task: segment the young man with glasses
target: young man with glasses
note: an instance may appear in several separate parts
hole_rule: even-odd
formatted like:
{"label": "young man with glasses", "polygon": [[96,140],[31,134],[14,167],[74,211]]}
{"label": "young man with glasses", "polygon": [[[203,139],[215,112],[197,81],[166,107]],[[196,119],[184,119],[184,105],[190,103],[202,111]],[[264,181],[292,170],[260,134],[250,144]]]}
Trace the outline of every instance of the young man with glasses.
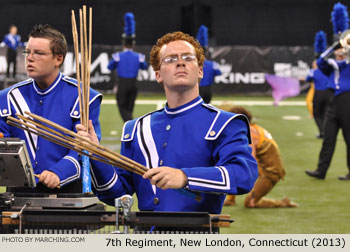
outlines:
{"label": "young man with glasses", "polygon": [[[32,191],[37,192],[81,192],[82,188],[80,178],[81,170],[81,166],[78,154],[35,135],[24,131],[6,124],[7,117],[11,116],[15,117],[16,113],[24,115],[26,111],[33,113],[48,119],[70,130],[75,130],[75,126],[79,121],[80,115],[79,110],[77,81],[64,75],[59,71],[64,61],[67,50],[67,45],[66,40],[63,34],[48,25],[35,25],[29,35],[29,40],[23,53],[25,56],[25,68],[29,79],[14,85],[0,92],[0,132],[6,137],[17,137],[25,140],[31,160],[35,174],[37,173],[39,185]],[[89,114],[96,130],[98,136],[100,136],[100,125],[98,119],[100,109],[101,95],[92,89],[90,91],[90,110]],[[61,186],[61,189],[54,189]]]}
{"label": "young man with glasses", "polygon": [[[152,49],[150,55],[150,61],[155,72],[157,82],[161,84],[164,88],[167,99],[167,103],[164,108],[128,122],[123,127],[121,154],[126,156],[150,168],[143,177],[121,169],[93,161],[93,180],[98,197],[104,202],[113,205],[114,199],[125,194],[137,193],[139,209],[145,211],[199,211],[213,213],[220,213],[226,193],[239,194],[248,193],[253,187],[258,174],[256,161],[251,154],[249,123],[245,116],[226,112],[204,103],[199,94],[198,84],[203,75],[203,68],[204,56],[202,47],[194,38],[181,32],[173,32],[161,37]],[[98,143],[92,127],[91,123],[87,134],[82,125],[77,125],[78,133]],[[178,190],[173,189],[183,189],[200,193],[201,198],[199,202]]]}

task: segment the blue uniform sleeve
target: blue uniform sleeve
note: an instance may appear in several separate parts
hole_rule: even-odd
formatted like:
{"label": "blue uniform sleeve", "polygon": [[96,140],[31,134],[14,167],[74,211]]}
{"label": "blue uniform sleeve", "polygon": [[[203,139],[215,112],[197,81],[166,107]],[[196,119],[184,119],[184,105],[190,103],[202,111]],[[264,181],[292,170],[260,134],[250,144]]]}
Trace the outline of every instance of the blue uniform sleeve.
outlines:
{"label": "blue uniform sleeve", "polygon": [[2,117],[1,115],[0,120],[0,133],[4,134],[3,135],[3,137],[11,137],[11,132],[10,128],[11,129],[10,125],[9,125],[6,123],[7,119],[7,117]]}
{"label": "blue uniform sleeve", "polygon": [[213,68],[214,76],[217,76],[222,74],[219,68],[219,67],[218,63],[214,62],[213,63]]}
{"label": "blue uniform sleeve", "polygon": [[[92,167],[92,182],[94,187],[94,191],[100,200],[105,203],[110,205],[114,205],[114,199],[126,194],[133,195],[135,191],[134,182],[133,178],[134,174],[123,169],[119,168],[94,160],[91,161]],[[125,146],[132,144],[128,142],[122,142],[121,150],[121,154],[127,157],[131,157],[131,148]]]}
{"label": "blue uniform sleeve", "polygon": [[328,61],[321,57],[317,60],[317,65],[318,67],[322,72],[323,73],[327,76],[329,76],[334,70],[334,69],[328,62]]}
{"label": "blue uniform sleeve", "polygon": [[140,64],[139,68],[145,70],[148,68],[148,65],[145,59],[145,55],[141,54],[139,54],[139,58]]}
{"label": "blue uniform sleeve", "polygon": [[308,82],[313,82],[314,80],[314,69],[311,69],[306,77],[305,81]]}
{"label": "blue uniform sleeve", "polygon": [[93,190],[97,197],[103,202],[109,205],[114,205],[114,199],[116,198],[115,193],[116,182],[118,178],[116,171],[114,166],[107,164],[94,160],[90,160],[92,169],[91,172],[91,177],[93,186]]}
{"label": "blue uniform sleeve", "polygon": [[[65,156],[59,161],[54,165],[47,170],[54,172],[60,179],[60,185],[62,186],[80,178],[81,172],[81,165],[80,158],[78,153],[72,150],[70,150],[66,156]],[[100,107],[101,99],[97,97],[90,105],[89,117],[92,121],[97,135],[100,140],[101,137],[101,130],[99,120]],[[75,125],[79,123],[79,120],[76,120]],[[75,126],[74,127],[74,131],[76,131]]]}
{"label": "blue uniform sleeve", "polygon": [[134,194],[133,173],[127,171],[98,161],[92,160],[92,181],[94,186],[94,190],[99,199],[103,202],[110,205],[114,205],[114,199],[126,194],[132,195]]}
{"label": "blue uniform sleeve", "polygon": [[112,58],[109,62],[107,68],[112,71],[113,70],[117,68],[118,66],[119,59],[119,55],[118,53],[114,53],[112,56]]}
{"label": "blue uniform sleeve", "polygon": [[148,68],[148,64],[145,62],[141,62],[140,64],[140,68],[144,70],[146,70]]}
{"label": "blue uniform sleeve", "polygon": [[248,131],[249,131],[248,125],[242,119],[235,119],[230,121],[218,138],[215,140],[213,153],[213,157],[215,161],[215,166],[207,167],[182,168],[188,179],[187,189],[191,190],[205,192],[240,194],[248,193],[253,187],[258,175],[258,170],[256,161],[251,154],[251,147],[249,147]]}
{"label": "blue uniform sleeve", "polygon": [[8,38],[7,35],[4,37],[3,44],[4,42],[6,46],[9,47],[11,46],[11,43]]}
{"label": "blue uniform sleeve", "polygon": [[118,63],[112,59],[111,59],[108,64],[107,68],[112,71],[113,70],[117,68]]}
{"label": "blue uniform sleeve", "polygon": [[8,100],[8,94],[9,88],[5,89],[0,91],[0,131],[3,135],[5,137],[12,137],[12,126],[11,126],[6,123],[8,115],[15,116],[14,113],[15,110]]}
{"label": "blue uniform sleeve", "polygon": [[25,46],[25,43],[21,41],[21,37],[22,36],[18,35],[18,46]]}

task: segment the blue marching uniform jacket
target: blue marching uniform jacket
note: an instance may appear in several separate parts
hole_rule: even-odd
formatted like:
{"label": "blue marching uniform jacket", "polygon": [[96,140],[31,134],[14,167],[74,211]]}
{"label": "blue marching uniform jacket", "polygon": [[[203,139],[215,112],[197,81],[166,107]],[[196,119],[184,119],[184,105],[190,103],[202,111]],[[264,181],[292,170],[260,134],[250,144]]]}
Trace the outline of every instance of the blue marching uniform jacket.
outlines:
{"label": "blue marching uniform jacket", "polygon": [[21,42],[21,38],[20,35],[13,35],[10,33],[4,37],[3,43],[8,47],[8,48],[14,50],[15,52],[18,46],[23,46],[24,44],[25,43]]}
{"label": "blue marching uniform jacket", "polygon": [[130,49],[127,49],[122,52],[118,52],[113,54],[111,59],[108,65],[108,69],[111,70],[117,69],[117,73],[119,77],[124,78],[136,78],[138,74],[138,70],[141,69],[147,69],[148,66],[145,60],[145,55],[138,53],[135,52]]}
{"label": "blue marching uniform jacket", "polygon": [[325,75],[329,76],[328,88],[330,88],[334,90],[334,95],[337,96],[342,93],[345,92],[349,92],[350,90],[350,64],[346,63],[346,60],[343,60],[339,61],[331,58],[326,60],[322,56],[317,60],[317,64],[319,68]]}
{"label": "blue marching uniform jacket", "polygon": [[[4,90],[0,91],[0,130],[4,135],[4,137],[17,137],[26,141],[26,143],[35,174],[39,174],[45,170],[53,172],[60,178],[60,187],[77,179],[81,176],[81,163],[77,152],[70,150],[30,133],[9,125],[6,122],[8,116],[16,117],[16,113],[22,114],[26,111],[36,114],[54,122],[72,131],[76,131],[74,126],[80,122],[79,101],[78,97],[77,80],[64,76],[60,72],[55,81],[45,90],[41,90],[32,78],[14,85]],[[101,135],[99,120],[100,104],[102,99],[102,95],[90,88],[90,105],[89,116],[93,123],[99,139]]]}
{"label": "blue marching uniform jacket", "polygon": [[324,74],[323,73],[320,69],[311,69],[309,73],[306,78],[306,82],[314,82],[315,90],[327,90],[328,88],[329,77]]}
{"label": "blue marching uniform jacket", "polygon": [[213,84],[214,82],[214,77],[218,75],[221,75],[221,72],[217,63],[213,61],[206,60],[204,61],[203,70],[203,77],[200,82],[199,86],[201,87],[205,86],[209,86]]}
{"label": "blue marching uniform jacket", "polygon": [[123,195],[136,193],[138,198],[138,206],[141,211],[200,211],[220,214],[226,193],[235,194],[248,193],[253,187],[258,174],[257,165],[249,146],[250,136],[249,123],[245,116],[226,112],[204,103],[201,96],[192,101],[175,109],[165,108],[148,114],[142,117],[125,123],[122,138],[121,154],[134,160],[150,168],[162,166],[167,166],[180,169],[186,174],[188,181],[187,190],[200,192],[202,198],[200,202],[177,190],[169,189],[163,190],[151,185],[150,180],[144,179],[139,175],[95,161],[93,161],[92,179],[98,197],[108,204],[114,205],[114,199]]}

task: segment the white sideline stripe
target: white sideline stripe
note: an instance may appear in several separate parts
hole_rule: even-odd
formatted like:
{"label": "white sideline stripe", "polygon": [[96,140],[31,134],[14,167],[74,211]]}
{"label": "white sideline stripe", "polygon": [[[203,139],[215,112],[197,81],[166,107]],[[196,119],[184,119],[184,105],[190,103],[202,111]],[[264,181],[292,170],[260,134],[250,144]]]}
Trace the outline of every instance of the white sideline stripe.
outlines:
{"label": "white sideline stripe", "polygon": [[[247,100],[237,101],[217,100],[212,102],[213,105],[220,105],[225,104],[238,105],[259,106],[273,106],[273,101],[251,101]],[[136,104],[139,105],[156,105],[157,109],[161,108],[165,105],[166,101],[164,100],[136,100]],[[281,101],[280,103],[279,101],[279,106],[306,106],[306,102],[304,101]],[[102,100],[102,104],[109,105],[115,105],[116,101],[113,99]]]}

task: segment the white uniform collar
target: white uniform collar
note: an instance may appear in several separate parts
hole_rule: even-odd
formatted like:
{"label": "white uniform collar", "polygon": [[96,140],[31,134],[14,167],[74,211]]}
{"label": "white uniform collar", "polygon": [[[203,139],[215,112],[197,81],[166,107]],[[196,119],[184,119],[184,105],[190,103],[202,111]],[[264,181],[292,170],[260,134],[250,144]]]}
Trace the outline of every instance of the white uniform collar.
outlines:
{"label": "white uniform collar", "polygon": [[59,72],[59,74],[55,80],[47,89],[43,90],[40,89],[37,85],[34,79],[33,82],[33,86],[36,92],[40,95],[45,95],[52,91],[55,88],[62,78],[62,76],[63,76],[61,72]]}
{"label": "white uniform collar", "polygon": [[203,103],[203,101],[201,97],[199,95],[198,97],[191,101],[187,103],[176,108],[170,108],[166,105],[164,109],[165,113],[172,115],[181,113],[190,109],[202,103]]}

